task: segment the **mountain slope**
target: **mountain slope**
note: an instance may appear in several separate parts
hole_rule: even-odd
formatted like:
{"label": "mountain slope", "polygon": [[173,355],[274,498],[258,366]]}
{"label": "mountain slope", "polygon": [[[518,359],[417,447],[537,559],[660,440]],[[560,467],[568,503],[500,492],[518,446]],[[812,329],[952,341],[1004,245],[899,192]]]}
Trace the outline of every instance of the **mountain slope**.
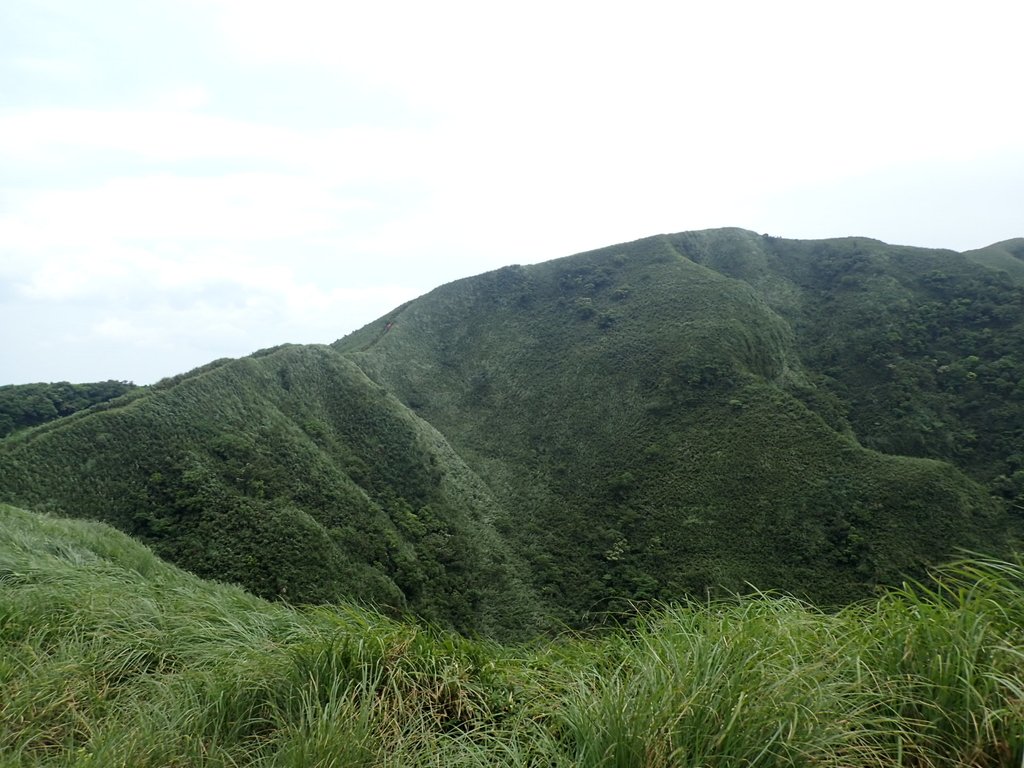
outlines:
{"label": "mountain slope", "polygon": [[767,596],[665,607],[619,630],[508,646],[387,618],[345,603],[308,609],[266,602],[232,586],[205,582],[162,562],[143,546],[103,524],[45,516],[0,505],[0,764],[14,766],[265,768],[269,766],[421,766],[590,768],[617,765],[866,765],[1020,766],[1024,752],[1024,717],[1019,696],[1024,680],[1020,627],[1024,621],[1024,571],[1019,563],[969,561],[938,573],[935,591],[895,590],[837,612],[824,612],[789,598]]}
{"label": "mountain slope", "polygon": [[110,380],[84,384],[73,384],[66,382],[0,386],[0,439],[18,430],[39,425],[58,418],[65,417],[99,403],[103,403],[128,393],[137,388],[132,383]]}
{"label": "mountain slope", "polygon": [[982,489],[946,465],[866,451],[845,428],[836,429],[807,405],[813,384],[801,362],[794,325],[772,308],[770,286],[732,277],[684,256],[673,238],[658,237],[530,267],[512,267],[442,287],[335,344],[375,379],[438,428],[488,484],[510,515],[499,521],[499,528],[531,566],[539,591],[574,620],[595,612],[623,609],[630,602],[755,585],[781,589],[824,602],[849,601],[959,547],[997,547],[1006,521]]}
{"label": "mountain slope", "polygon": [[954,252],[892,247],[872,240],[787,241],[738,230],[717,230],[649,238],[528,267],[510,267],[443,286],[329,346],[279,347],[239,361],[222,361],[0,441],[0,498],[26,506],[107,521],[149,543],[157,553],[203,576],[234,581],[263,596],[304,603],[354,598],[472,632],[509,636],[530,634],[549,621],[585,625],[644,603],[748,589],[780,589],[829,606],[855,600],[965,549],[998,553],[1012,546],[1021,522],[1006,512],[1024,500],[1024,294],[1012,277]]}
{"label": "mountain slope", "polygon": [[[1002,271],[978,264],[977,254],[893,246],[863,238],[816,241],[794,241],[762,237],[740,229],[676,234],[671,241],[686,257],[752,285],[794,331],[801,361],[816,389],[803,394],[840,429],[849,424],[863,445],[888,453],[934,458],[951,462],[1002,495],[1024,494],[1024,475],[1013,476],[1024,467],[1024,284]],[[1001,253],[1021,240],[992,246]]]}
{"label": "mountain slope", "polygon": [[[418,614],[469,631],[506,632],[531,625],[529,600],[489,523],[492,505],[487,489],[470,473],[437,433],[407,411],[341,356],[325,347],[289,347],[237,361],[222,362],[158,386],[122,404],[41,427],[0,443],[0,475],[6,496],[26,505],[107,521],[149,543],[157,553],[201,575],[240,583],[260,595],[302,602],[353,598]],[[494,613],[500,595],[501,615]]]}
{"label": "mountain slope", "polygon": [[1024,282],[1024,238],[1016,238],[993,244],[984,248],[969,251],[964,254],[968,259],[993,269],[1004,271],[1019,282]]}

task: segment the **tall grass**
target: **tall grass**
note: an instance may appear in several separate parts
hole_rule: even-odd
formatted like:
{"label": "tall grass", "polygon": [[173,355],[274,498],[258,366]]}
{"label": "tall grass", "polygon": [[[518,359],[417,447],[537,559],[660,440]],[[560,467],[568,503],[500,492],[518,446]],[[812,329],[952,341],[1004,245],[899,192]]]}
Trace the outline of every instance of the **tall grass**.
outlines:
{"label": "tall grass", "polygon": [[886,765],[881,736],[899,727],[897,720],[875,713],[871,699],[842,673],[847,646],[840,617],[825,615],[794,600],[762,596],[725,603],[670,608],[641,622],[632,635],[615,635],[606,642],[615,647],[605,657],[624,659],[611,669],[599,669],[569,698],[567,714],[578,766],[743,765],[747,766],[838,765]]}
{"label": "tall grass", "polygon": [[258,600],[236,588],[200,581],[162,563],[106,526],[52,520],[0,506],[0,766],[283,766],[565,766],[618,768],[625,766],[1022,766],[1024,752],[1024,566],[975,558],[943,569],[929,585],[911,585],[836,613],[824,613],[797,600],[768,595],[664,607],[624,628],[592,636],[566,636],[510,647],[387,619],[346,605],[302,610]]}
{"label": "tall grass", "polygon": [[936,573],[933,585],[911,584],[883,595],[875,604],[851,610],[851,633],[858,671],[866,688],[877,691],[878,698],[899,719],[914,726],[900,735],[899,750],[920,764],[1021,765],[1024,760],[1024,699],[1021,684],[1024,614],[1024,568],[1019,561],[1011,563],[981,558],[953,564]]}

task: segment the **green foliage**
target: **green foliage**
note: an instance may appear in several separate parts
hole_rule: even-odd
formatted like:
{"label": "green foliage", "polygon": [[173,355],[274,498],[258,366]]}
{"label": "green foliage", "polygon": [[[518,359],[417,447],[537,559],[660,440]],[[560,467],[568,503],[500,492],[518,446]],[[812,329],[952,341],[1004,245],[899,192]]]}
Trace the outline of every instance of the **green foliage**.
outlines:
{"label": "green foliage", "polygon": [[807,766],[1018,766],[1024,757],[1024,566],[976,558],[939,571],[929,586],[907,586],[835,613],[825,613],[792,599],[766,595],[660,607],[624,628],[592,636],[568,636],[512,647],[401,622],[346,604],[303,609],[263,601],[231,586],[202,581],[158,560],[150,551],[103,524],[55,519],[0,505],[0,760],[4,765],[119,766],[525,766],[660,766],[693,765]]}
{"label": "green foliage", "polygon": [[222,360],[0,441],[0,500],[113,523],[195,573],[240,584],[260,596],[302,603],[352,599],[473,633],[519,637],[564,624],[575,627],[622,621],[649,604],[764,589],[780,590],[822,606],[842,606],[924,572],[964,547],[998,555],[1017,545],[1024,518],[1024,288],[1007,267],[1020,255],[1016,241],[973,256],[892,246],[860,238],[799,243],[737,230],[716,230],[651,238],[532,266],[516,266],[445,285],[328,347],[283,345],[238,360]]}
{"label": "green foliage", "polygon": [[967,252],[963,254],[970,260],[995,270],[1003,271],[1019,282],[1024,282],[1024,238],[1017,238],[994,244],[985,248]]}
{"label": "green foliage", "polygon": [[137,388],[129,382],[109,380],[104,382],[73,384],[66,382],[0,386],[0,439],[16,431],[40,425],[101,403],[115,399]]}
{"label": "green foliage", "polygon": [[1,486],[11,499],[57,511],[107,521],[147,542],[160,554],[202,576],[235,582],[259,595],[301,603],[352,598],[472,632],[535,632],[534,610],[505,549],[485,520],[486,492],[471,495],[462,489],[477,482],[438,437],[334,351],[320,347],[287,347],[244,360],[222,363],[158,386],[146,395],[54,428],[41,428],[0,446]]}
{"label": "green foliage", "polygon": [[[525,562],[536,590],[560,620],[579,626],[632,611],[636,603],[745,590],[747,584],[786,591],[824,604],[845,604],[949,556],[958,545],[997,552],[1007,537],[1007,518],[983,489],[947,466],[877,453],[905,453],[865,432],[845,391],[827,388],[819,356],[852,338],[874,339],[886,330],[868,319],[879,308],[859,305],[856,314],[835,311],[830,294],[820,297],[811,288],[841,287],[842,296],[871,297],[856,276],[887,273],[846,241],[808,244],[769,240],[736,229],[645,240],[528,267],[508,268],[441,287],[389,317],[390,332],[374,335],[373,325],[334,345],[440,431],[495,493],[497,526]],[[992,444],[1008,448],[1023,420],[997,425],[994,418],[986,423]],[[857,377],[859,348],[852,345],[842,369]],[[886,434],[907,434],[888,414]],[[923,255],[900,274],[922,270]],[[876,381],[865,379],[864,391],[877,392]],[[875,243],[883,260],[894,250]],[[920,456],[951,458],[931,449]],[[1005,310],[1012,302],[1009,294],[999,299]]]}
{"label": "green foliage", "polygon": [[753,285],[794,330],[801,359],[814,389],[801,396],[835,426],[847,421],[863,445],[887,453],[935,458],[949,462],[986,484],[1001,476],[1008,477],[1024,465],[1020,448],[1024,432],[1024,283],[1012,267],[1024,268],[1020,241],[1012,241],[967,254],[892,246],[861,238],[821,241],[794,241],[759,237],[750,232],[713,232],[673,235],[673,241],[689,258]]}

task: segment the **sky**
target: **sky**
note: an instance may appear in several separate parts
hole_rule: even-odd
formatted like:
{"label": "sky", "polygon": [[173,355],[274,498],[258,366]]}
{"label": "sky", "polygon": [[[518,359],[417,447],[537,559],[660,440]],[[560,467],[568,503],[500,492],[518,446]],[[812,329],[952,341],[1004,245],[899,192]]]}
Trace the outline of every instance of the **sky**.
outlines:
{"label": "sky", "polygon": [[410,2],[322,0],[2,0],[0,24],[0,384],[117,379],[147,384],[223,357],[239,357],[280,343],[329,343],[440,284],[507,265],[533,263],[659,233],[732,226],[790,238],[867,236],[894,243],[965,250],[1024,235],[1024,109],[1019,40],[1024,8],[1020,2],[930,0],[651,2]]}

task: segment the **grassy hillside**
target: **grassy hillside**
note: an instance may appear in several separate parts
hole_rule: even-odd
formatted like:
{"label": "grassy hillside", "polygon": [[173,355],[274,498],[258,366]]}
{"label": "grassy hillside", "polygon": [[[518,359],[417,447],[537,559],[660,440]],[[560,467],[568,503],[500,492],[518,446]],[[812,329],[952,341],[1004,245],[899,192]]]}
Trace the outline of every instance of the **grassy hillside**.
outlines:
{"label": "grassy hillside", "polygon": [[[236,361],[224,360],[0,440],[0,500],[108,522],[151,545],[158,554],[202,576],[235,582],[261,596],[303,604],[352,599],[473,633],[520,637],[563,624],[581,627],[630,615],[650,603],[774,588],[828,607],[847,604],[967,550],[1004,554],[1016,545],[1024,515],[1024,284],[977,256],[885,245],[873,240],[788,241],[739,230],[715,230],[651,238],[527,267],[511,267],[442,286],[330,346],[283,346]],[[1013,241],[994,247],[1004,261],[1016,253]]]}
{"label": "grassy hillside", "polygon": [[796,601],[768,596],[661,608],[628,628],[592,636],[565,636],[542,643],[505,646],[403,623],[348,605],[303,609],[262,601],[235,587],[205,582],[165,564],[137,543],[101,523],[52,519],[0,504],[0,759],[4,766],[74,766],[78,768],[356,766],[516,766],[658,768],[678,765],[775,766],[1018,766],[1024,758],[1024,646],[1024,568],[1001,562],[965,562],[940,574],[935,591],[906,588],[834,613],[823,613]]}
{"label": "grassy hillside", "polygon": [[965,256],[971,260],[993,269],[1004,271],[1014,278],[1019,282],[1024,282],[1024,238],[1017,238],[1000,242],[981,249],[965,252]]}
{"label": "grassy hillside", "polygon": [[670,240],[688,258],[752,285],[793,330],[802,363],[817,391],[808,393],[808,401],[840,428],[849,423],[863,445],[888,453],[935,458],[954,464],[1008,499],[1024,496],[1024,332],[1024,284],[980,254],[1022,255],[1021,241],[1011,241],[968,254],[894,246],[863,238],[822,241],[795,241],[763,237],[739,229],[677,234]]}
{"label": "grassy hillside", "polygon": [[[947,465],[865,450],[844,418],[841,398],[817,385],[804,328],[790,309],[802,307],[806,297],[774,264],[730,263],[728,239],[747,240],[748,232],[703,233],[714,262],[682,238],[657,237],[529,267],[513,267],[443,286],[335,345],[440,431],[489,485],[509,515],[498,520],[499,529],[528,563],[539,592],[570,622],[627,609],[635,602],[746,588],[746,583],[783,590],[825,603],[847,602],[945,557],[959,546],[992,549],[1005,543],[1005,518],[983,489]],[[755,255],[771,255],[760,237]]]}
{"label": "grassy hillside", "polygon": [[419,615],[466,631],[509,632],[533,627],[532,604],[490,523],[493,505],[486,490],[437,434],[335,352],[325,347],[286,347],[238,361],[224,361],[160,385],[105,410],[75,416],[15,436],[0,444],[0,477],[6,496],[20,503],[109,522],[149,543],[159,554],[201,575],[235,582],[260,595],[298,602],[319,602],[350,598]]}

